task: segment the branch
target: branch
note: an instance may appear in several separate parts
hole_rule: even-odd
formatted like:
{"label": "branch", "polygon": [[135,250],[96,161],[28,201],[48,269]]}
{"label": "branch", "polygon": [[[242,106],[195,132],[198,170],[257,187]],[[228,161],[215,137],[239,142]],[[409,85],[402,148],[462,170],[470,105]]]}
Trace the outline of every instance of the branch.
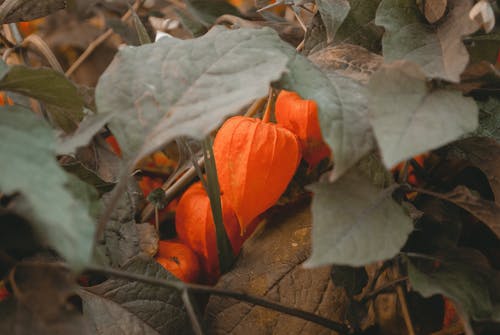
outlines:
{"label": "branch", "polygon": [[231,291],[214,287],[196,284],[192,284],[174,281],[164,280],[110,268],[95,266],[89,266],[87,271],[109,276],[137,281],[152,285],[176,289],[182,291],[187,291],[210,294],[218,296],[226,297],[235,299],[270,309],[314,323],[335,331],[341,334],[349,334],[349,328],[344,324],[339,323],[309,312],[290,307],[274,301],[269,300],[265,298],[250,295],[243,293]]}
{"label": "branch", "polygon": [[[95,49],[108,39],[115,32],[110,28],[87,46],[87,48],[80,56],[70,67],[65,73],[67,77],[70,77],[83,63],[95,50]],[[121,22],[127,21],[131,16],[133,12],[138,10],[142,5],[145,0],[136,0],[132,8],[127,11],[121,18]]]}

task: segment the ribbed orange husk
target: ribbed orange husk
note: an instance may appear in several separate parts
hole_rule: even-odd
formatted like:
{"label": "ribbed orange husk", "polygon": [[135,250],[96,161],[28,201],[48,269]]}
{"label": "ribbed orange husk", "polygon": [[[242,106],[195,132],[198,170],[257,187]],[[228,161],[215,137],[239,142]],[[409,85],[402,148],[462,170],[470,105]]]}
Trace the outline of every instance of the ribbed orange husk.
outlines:
{"label": "ribbed orange husk", "polygon": [[11,98],[6,95],[5,92],[0,92],[0,106],[9,105],[11,106],[14,105],[14,104]]}
{"label": "ribbed orange husk", "polygon": [[[177,207],[175,222],[178,238],[192,248],[200,257],[202,261],[202,267],[206,275],[206,279],[211,283],[217,280],[220,274],[215,228],[209,199],[201,183],[197,182],[192,185],[182,196]],[[233,209],[223,195],[221,198],[224,224],[227,234],[230,240],[234,255],[239,253],[244,240],[240,235],[240,231],[237,219]]]}
{"label": "ribbed orange husk", "polygon": [[303,158],[306,160],[311,168],[315,166],[324,159],[331,157],[331,150],[323,139],[318,118],[317,105],[313,100],[303,100],[297,93],[283,90],[278,96],[275,106],[275,116],[278,124],[295,133],[298,137],[301,145]]}
{"label": "ribbed orange husk", "polygon": [[287,187],[295,172],[301,157],[300,146],[297,137],[290,131],[276,124],[262,122],[261,120],[247,117],[235,116],[225,122],[216,135],[213,148],[221,191],[233,207],[238,218],[242,233],[256,217],[274,205]]}
{"label": "ribbed orange husk", "polygon": [[[414,186],[418,186],[421,182],[418,180],[414,170],[413,165],[409,164],[408,167],[408,173],[407,182],[412,185]],[[429,155],[428,153],[424,153],[411,158],[416,161],[417,164],[423,168],[425,160]],[[399,173],[399,171],[403,169],[405,162],[405,161],[399,163],[391,169],[392,174],[393,173]]]}
{"label": "ribbed orange husk", "polygon": [[179,279],[185,282],[194,283],[198,281],[200,274],[200,266],[199,261],[195,253],[186,245],[180,242],[173,240],[167,241],[160,241],[158,248],[157,262]]}

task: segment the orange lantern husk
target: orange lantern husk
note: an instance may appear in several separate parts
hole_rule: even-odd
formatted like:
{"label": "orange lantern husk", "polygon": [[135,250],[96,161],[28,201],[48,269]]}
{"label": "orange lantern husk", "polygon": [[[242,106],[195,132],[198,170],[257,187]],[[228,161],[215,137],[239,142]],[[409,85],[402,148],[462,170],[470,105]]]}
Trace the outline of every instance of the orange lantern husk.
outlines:
{"label": "orange lantern husk", "polygon": [[303,158],[308,163],[310,168],[313,168],[323,160],[331,156],[331,150],[324,141],[322,135],[318,117],[318,111],[317,104],[312,100],[303,100],[297,93],[283,90],[278,96],[275,106],[275,115],[277,123],[296,134],[299,139],[301,146]]}
{"label": "orange lantern husk", "polygon": [[274,205],[286,189],[294,174],[301,158],[300,147],[297,137],[290,131],[278,125],[247,117],[236,116],[227,120],[217,133],[214,143],[213,148],[221,192],[232,206],[238,218],[242,236],[250,223],[259,215]]}
{"label": "orange lantern husk", "polygon": [[200,266],[199,261],[195,253],[186,245],[178,241],[172,240],[167,241],[160,241],[159,243],[156,261],[177,278],[185,282],[193,283],[198,282],[200,274]]}
{"label": "orange lantern husk", "polygon": [[[194,250],[200,257],[207,283],[214,283],[218,278],[220,274],[219,262],[217,250],[216,233],[209,199],[201,183],[197,182],[192,185],[182,196],[177,206],[175,222],[177,232],[179,239]],[[238,222],[233,209],[223,195],[221,198],[222,203],[223,219],[224,225],[231,244],[234,255],[239,253],[244,240],[240,233]]]}

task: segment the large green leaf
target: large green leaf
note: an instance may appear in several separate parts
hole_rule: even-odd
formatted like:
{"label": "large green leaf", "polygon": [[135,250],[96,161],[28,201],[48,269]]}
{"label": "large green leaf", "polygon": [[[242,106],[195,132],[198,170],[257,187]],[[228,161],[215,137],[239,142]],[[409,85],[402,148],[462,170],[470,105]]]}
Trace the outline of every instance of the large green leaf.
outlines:
{"label": "large green leaf", "polygon": [[451,299],[471,318],[477,320],[490,320],[493,316],[493,304],[491,296],[493,292],[489,290],[494,287],[496,278],[498,278],[498,272],[491,268],[486,257],[474,249],[453,249],[438,257],[441,260],[437,266],[419,266],[413,261],[408,262],[408,273],[411,284],[413,288],[425,297],[429,297],[436,294],[441,294]]}
{"label": "large green leaf", "polygon": [[[0,79],[0,90],[4,90],[16,92],[39,100],[45,103],[49,114],[52,120],[62,129],[67,132],[71,132],[75,130],[79,122],[84,117],[83,110],[84,103],[78,92],[77,87],[62,74],[51,69],[43,68],[35,69],[20,65],[9,66],[7,73]],[[6,68],[3,65],[2,70]]]}
{"label": "large green leaf", "polygon": [[311,267],[330,264],[359,266],[391,258],[399,252],[413,228],[412,221],[405,212],[391,197],[391,188],[385,189],[378,188],[372,184],[369,178],[363,176],[354,169],[332,184],[323,182],[312,185],[310,189],[314,194],[312,205],[313,223],[312,240],[313,244],[311,257],[306,264]]}
{"label": "large green leaf", "polygon": [[21,193],[22,197],[15,202],[20,206],[28,209],[21,214],[32,218],[32,223],[38,233],[74,267],[79,268],[85,265],[89,261],[94,231],[94,223],[89,214],[88,209],[73,196],[66,186],[69,180],[68,176],[59,166],[55,158],[55,136],[49,126],[31,112],[17,107],[2,107],[0,111],[0,172],[0,190],[5,194]]}
{"label": "large green leaf", "polygon": [[384,57],[387,62],[404,59],[417,63],[421,66],[427,77],[443,79],[454,82],[460,82],[460,75],[467,65],[469,58],[467,51],[462,42],[463,37],[476,31],[478,27],[477,23],[469,19],[468,14],[473,4],[473,0],[448,0],[448,13],[441,23],[435,26],[428,24],[418,8],[415,0],[383,0],[378,8],[375,23],[385,28],[385,33],[382,40]]}
{"label": "large green leaf", "polygon": [[203,37],[190,40],[162,39],[156,43],[139,47],[126,47],[122,49],[100,79],[96,91],[96,100],[99,114],[115,114],[109,126],[119,142],[125,156],[135,155],[142,147],[141,156],[145,155],[178,136],[186,135],[200,139],[209,134],[228,116],[236,113],[255,99],[266,95],[270,83],[280,78],[286,67],[288,56],[279,50],[279,46],[284,44],[275,32],[269,29],[250,29],[228,30],[217,26]]}
{"label": "large green leaf", "polygon": [[478,123],[478,109],[473,99],[464,97],[457,91],[442,89],[433,89],[429,87],[424,74],[416,64],[404,61],[399,61],[383,67],[372,76],[369,84],[370,120],[372,126],[381,151],[384,163],[389,168],[401,161],[446,144],[475,129]]}
{"label": "large green leaf", "polygon": [[345,172],[371,150],[374,146],[373,136],[367,115],[366,88],[354,80],[334,73],[324,74],[309,61],[301,56],[297,56],[289,62],[289,71],[281,81],[281,85],[286,89],[298,92],[302,98],[315,100],[319,108],[319,117],[323,138],[332,150],[335,156],[335,166],[332,177],[337,178]]}

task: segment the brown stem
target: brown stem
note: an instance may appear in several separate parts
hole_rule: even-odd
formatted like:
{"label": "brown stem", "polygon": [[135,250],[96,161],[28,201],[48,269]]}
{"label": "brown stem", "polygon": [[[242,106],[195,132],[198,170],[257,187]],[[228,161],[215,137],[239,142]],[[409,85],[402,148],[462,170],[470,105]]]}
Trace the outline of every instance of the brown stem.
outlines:
{"label": "brown stem", "polygon": [[186,290],[193,292],[205,293],[220,296],[231,298],[270,309],[289,315],[323,326],[328,329],[333,330],[341,334],[349,334],[349,329],[346,325],[333,321],[312,313],[287,306],[278,302],[272,301],[265,298],[254,296],[239,292],[231,291],[214,287],[196,284],[192,284],[159,279],[138,274],[135,274],[124,271],[108,268],[95,266],[87,267],[88,271],[104,275],[132,280],[142,282],[147,284],[177,289],[181,291]]}
{"label": "brown stem", "polygon": [[274,89],[270,88],[269,91],[266,108],[262,119],[263,122],[267,123],[270,121],[271,111],[271,104],[272,100],[273,90]]}
{"label": "brown stem", "polygon": [[[95,50],[100,45],[113,35],[114,31],[110,28],[96,39],[88,45],[88,47],[70,67],[65,73],[67,77],[70,77],[83,63]],[[121,17],[121,21],[127,21],[131,16],[133,12],[138,10],[141,7],[144,0],[136,0],[134,4],[131,9],[130,9]]]}

